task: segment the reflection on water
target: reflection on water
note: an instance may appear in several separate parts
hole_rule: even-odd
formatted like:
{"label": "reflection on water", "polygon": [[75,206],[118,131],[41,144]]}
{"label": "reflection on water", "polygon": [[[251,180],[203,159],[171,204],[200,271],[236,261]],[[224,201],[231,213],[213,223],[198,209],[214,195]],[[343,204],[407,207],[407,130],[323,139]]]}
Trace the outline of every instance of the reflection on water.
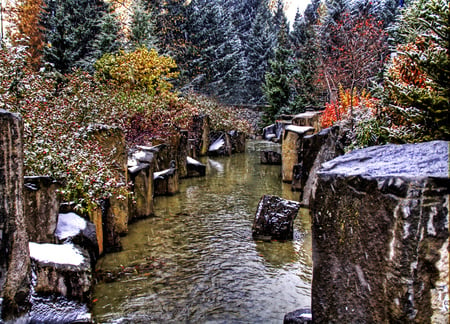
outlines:
{"label": "reflection on water", "polygon": [[259,151],[275,144],[253,141],[248,144],[248,153],[202,160],[207,166],[207,176],[202,178],[184,179],[180,186],[181,192],[175,196],[155,198],[156,216],[131,225],[127,236],[122,239],[124,251],[105,256],[98,262],[98,272],[121,273],[111,282],[100,282],[95,288],[94,318],[100,323],[281,323],[286,312],[310,306],[310,288],[312,276],[310,222],[308,211],[302,210],[296,221],[294,240],[290,242],[255,242],[251,236],[251,229],[258,202],[262,195],[269,194],[281,196],[287,199],[295,199],[298,194],[290,192],[290,186],[281,183],[280,166],[267,166],[259,164]]}

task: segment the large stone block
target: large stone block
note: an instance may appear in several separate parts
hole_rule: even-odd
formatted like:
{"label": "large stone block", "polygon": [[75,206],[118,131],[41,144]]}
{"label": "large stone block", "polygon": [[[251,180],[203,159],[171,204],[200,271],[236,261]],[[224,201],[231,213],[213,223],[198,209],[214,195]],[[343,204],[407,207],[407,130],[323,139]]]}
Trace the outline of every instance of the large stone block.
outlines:
{"label": "large stone block", "polygon": [[0,109],[0,227],[0,296],[3,300],[1,307],[1,315],[4,320],[10,320],[23,314],[28,311],[29,305],[30,264],[27,232],[24,214],[23,193],[24,188],[23,143],[23,123],[20,116]]}
{"label": "large stone block", "polygon": [[284,199],[276,196],[264,195],[259,202],[252,229],[252,234],[255,239],[266,240],[289,240],[293,239],[293,224],[300,208],[300,203]]}
{"label": "large stone block", "polygon": [[72,244],[50,244],[46,243],[42,244],[30,242],[30,254],[33,265],[33,270],[35,275],[34,286],[34,290],[37,295],[45,295],[54,294],[59,295],[83,302],[90,302],[93,287],[91,262],[88,253],[84,250]]}
{"label": "large stone block", "polygon": [[24,178],[25,185],[24,196],[24,212],[26,216],[27,230],[30,241],[41,243],[56,243],[54,233],[56,228],[60,206],[60,200],[56,191],[59,187],[59,185],[52,177],[40,176],[29,177],[30,176]]}
{"label": "large stone block", "polygon": [[293,179],[293,173],[294,165],[299,164],[299,155],[302,149],[302,145],[303,137],[310,134],[314,131],[314,128],[309,126],[296,126],[290,125],[285,128],[283,137],[282,148],[282,178],[283,182],[291,183]]}
{"label": "large stone block", "polygon": [[198,115],[193,117],[193,121],[192,126],[190,130],[189,138],[193,140],[193,144],[195,148],[195,154],[192,154],[192,157],[204,156],[207,154],[210,144],[209,136],[210,130],[210,119],[208,115]]}
{"label": "large stone block", "polygon": [[[126,147],[125,138],[123,130],[117,127],[113,127],[97,124],[93,124],[88,127],[87,132],[91,139],[97,142],[101,148],[103,155],[109,157],[113,162],[116,181],[125,185],[128,184],[128,153]],[[129,201],[129,196],[113,196],[102,202],[101,210],[102,212],[103,238],[103,247],[104,251],[114,251],[121,248],[119,236],[128,233]],[[98,221],[94,219],[90,219],[97,227]],[[100,229],[96,232],[100,233]]]}
{"label": "large stone block", "polygon": [[153,169],[151,163],[145,163],[141,162],[136,165],[129,168],[130,177],[133,185],[132,186],[135,202],[132,211],[133,209],[131,220],[137,219],[153,215],[154,213],[154,205],[153,198],[154,194]]}
{"label": "large stone block", "polygon": [[308,112],[301,113],[294,116],[292,120],[292,124],[298,126],[310,126],[314,128],[315,132],[320,132],[322,128],[321,127],[320,119],[323,112],[324,111],[306,111]]}
{"label": "large stone block", "polygon": [[312,204],[313,268],[312,301],[313,320],[317,323],[449,323],[448,304],[448,228],[450,184],[448,162],[448,142],[437,141],[427,143],[374,147],[355,151],[324,163],[319,175],[316,193]]}

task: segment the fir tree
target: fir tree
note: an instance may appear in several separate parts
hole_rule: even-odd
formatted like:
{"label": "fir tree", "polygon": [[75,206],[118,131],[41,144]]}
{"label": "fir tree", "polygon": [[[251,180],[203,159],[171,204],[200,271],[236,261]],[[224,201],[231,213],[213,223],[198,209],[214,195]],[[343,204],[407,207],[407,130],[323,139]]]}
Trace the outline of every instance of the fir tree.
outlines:
{"label": "fir tree", "polygon": [[157,40],[154,30],[153,18],[152,14],[150,10],[145,8],[141,0],[137,0],[133,5],[132,9],[131,26],[130,43],[132,49],[135,49],[144,46],[149,49],[152,48],[156,48]]}
{"label": "fir tree", "polygon": [[102,0],[46,0],[45,12],[42,18],[42,24],[45,28],[45,35],[47,46],[44,50],[45,61],[52,63],[57,70],[64,73],[68,72],[75,67],[81,67],[86,69],[90,69],[95,59],[95,50],[93,45],[100,31],[101,20],[109,8]]}
{"label": "fir tree", "polygon": [[265,122],[273,122],[276,116],[285,113],[291,113],[289,106],[289,101],[291,94],[290,76],[293,68],[291,63],[292,53],[289,42],[287,22],[285,18],[280,27],[278,38],[278,43],[275,52],[274,59],[269,61],[269,69],[265,76],[265,82],[263,86],[264,93],[269,105],[266,109],[264,119]]}
{"label": "fir tree", "polygon": [[277,34],[271,22],[272,16],[268,6],[268,1],[263,0],[258,7],[257,14],[252,25],[251,29],[247,38],[246,49],[247,64],[245,86],[248,91],[249,103],[262,104],[266,103],[262,88],[264,82],[269,60],[273,57],[273,49],[275,48],[277,40]]}

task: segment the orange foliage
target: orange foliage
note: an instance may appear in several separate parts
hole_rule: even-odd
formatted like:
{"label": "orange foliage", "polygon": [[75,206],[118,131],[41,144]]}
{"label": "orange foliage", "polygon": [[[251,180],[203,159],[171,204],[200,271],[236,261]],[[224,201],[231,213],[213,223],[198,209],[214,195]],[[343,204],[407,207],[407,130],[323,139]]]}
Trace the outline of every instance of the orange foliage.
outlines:
{"label": "orange foliage", "polygon": [[351,107],[359,109],[365,108],[371,110],[374,114],[375,106],[375,100],[363,89],[359,95],[355,90],[352,96],[350,88],[345,90],[340,86],[338,100],[326,103],[326,108],[322,115],[321,119],[321,123],[323,128],[331,127],[335,122],[343,120],[349,118]]}
{"label": "orange foliage", "polygon": [[10,28],[11,38],[13,45],[21,45],[26,46],[29,54],[28,61],[31,65],[36,68],[40,65],[44,43],[43,27],[39,23],[41,13],[44,5],[43,0],[20,0],[15,7],[11,8],[11,22],[13,27]]}

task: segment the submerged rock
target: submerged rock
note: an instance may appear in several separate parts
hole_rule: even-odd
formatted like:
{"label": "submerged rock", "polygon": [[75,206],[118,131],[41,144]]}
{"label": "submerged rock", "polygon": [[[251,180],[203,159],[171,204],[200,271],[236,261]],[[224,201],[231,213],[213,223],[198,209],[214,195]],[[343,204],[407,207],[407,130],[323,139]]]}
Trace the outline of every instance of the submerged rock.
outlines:
{"label": "submerged rock", "polygon": [[264,150],[266,151],[261,151],[260,156],[260,160],[261,164],[276,165],[281,165],[282,163],[282,157],[281,153],[274,151]]}
{"label": "submerged rock", "polygon": [[352,152],[325,163],[319,173],[317,188],[311,207],[312,215],[313,261],[312,306],[315,322],[320,323],[336,322],[349,323],[449,323],[448,304],[448,240],[449,236],[448,227],[450,183],[448,165],[449,143],[441,141],[416,144],[378,146]]}
{"label": "submerged rock", "polygon": [[252,229],[253,238],[261,240],[289,240],[293,239],[293,224],[300,208],[300,203],[284,199],[276,196],[264,195],[261,199],[258,206]]}

